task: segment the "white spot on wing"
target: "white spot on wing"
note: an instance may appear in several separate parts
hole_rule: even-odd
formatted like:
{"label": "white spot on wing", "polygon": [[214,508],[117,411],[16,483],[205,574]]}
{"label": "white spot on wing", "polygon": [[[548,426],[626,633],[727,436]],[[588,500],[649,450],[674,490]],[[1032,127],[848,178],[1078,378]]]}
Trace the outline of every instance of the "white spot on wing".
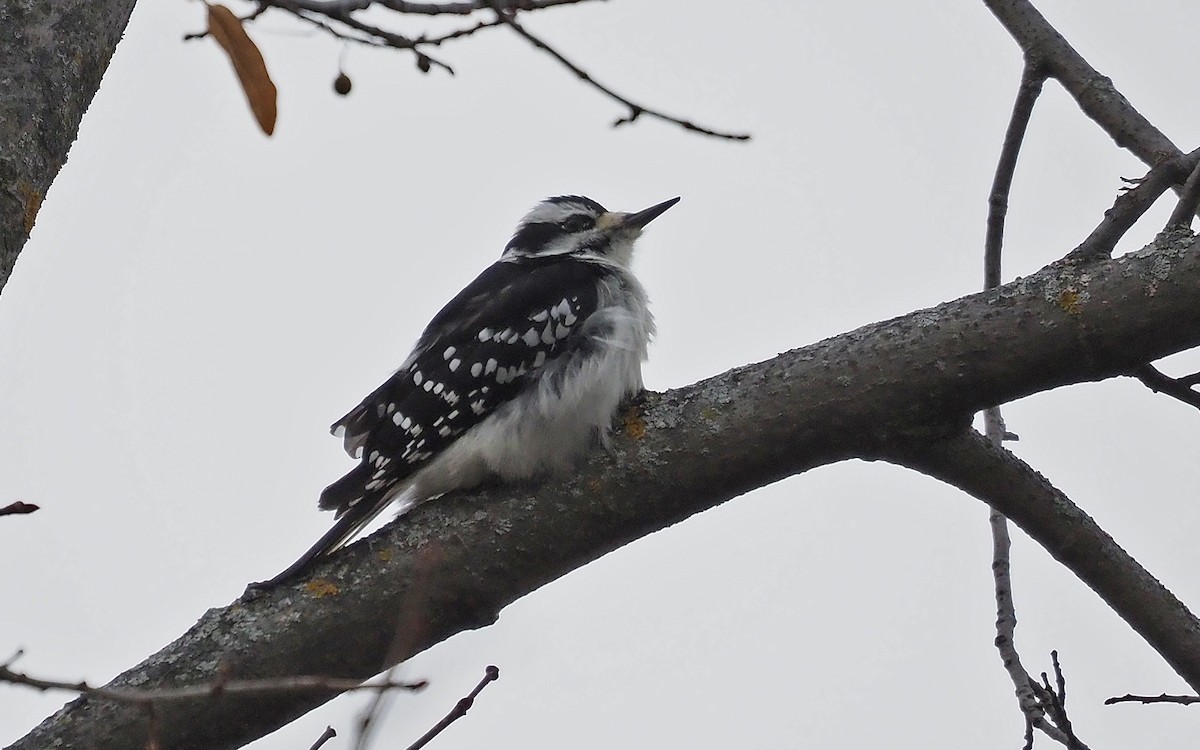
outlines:
{"label": "white spot on wing", "polygon": [[477,362],[472,364],[470,372],[473,377],[478,377],[481,375],[483,368],[482,363]]}
{"label": "white spot on wing", "polygon": [[461,360],[457,358],[453,358],[449,363],[449,369],[451,372],[455,372],[461,364]]}
{"label": "white spot on wing", "polygon": [[533,365],[534,368],[539,368],[545,363],[546,359],[546,352],[543,350],[539,350],[536,354]]}
{"label": "white spot on wing", "polygon": [[493,373],[496,369],[498,364],[494,358],[489,358],[485,366],[484,371],[485,374],[489,374]]}
{"label": "white spot on wing", "polygon": [[530,328],[522,337],[523,340],[528,346],[533,347],[537,345],[540,341],[540,336],[535,328]]}
{"label": "white spot on wing", "polygon": [[415,385],[420,386],[423,380],[423,374],[419,371],[414,371],[413,377],[413,381]]}
{"label": "white spot on wing", "polygon": [[444,360],[449,360],[454,354],[457,347],[451,346],[444,351],[443,356]]}

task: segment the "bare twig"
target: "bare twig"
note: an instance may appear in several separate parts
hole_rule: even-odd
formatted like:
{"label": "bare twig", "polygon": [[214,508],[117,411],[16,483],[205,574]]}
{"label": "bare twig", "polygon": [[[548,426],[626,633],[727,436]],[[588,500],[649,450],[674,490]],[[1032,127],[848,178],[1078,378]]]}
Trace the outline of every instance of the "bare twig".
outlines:
{"label": "bare twig", "polygon": [[1051,655],[1055,676],[1055,686],[1051,686],[1046,672],[1041,673],[1041,683],[1031,680],[1031,686],[1037,694],[1040,702],[1046,709],[1055,724],[1061,731],[1064,737],[1061,741],[1069,750],[1089,750],[1087,745],[1080,740],[1075,734],[1066,709],[1066,693],[1065,678],[1060,665],[1056,651],[1052,651]]}
{"label": "bare twig", "polygon": [[38,505],[33,504],[20,501],[16,501],[6,506],[0,508],[0,516],[30,514],[40,509]]}
{"label": "bare twig", "polygon": [[[1022,663],[1015,641],[1016,615],[1012,592],[1010,557],[1011,541],[1007,518],[993,507],[988,516],[993,542],[992,568],[996,606],[996,636],[994,642],[1011,681],[1026,725],[1025,746],[1032,748],[1035,727],[1052,739],[1066,746],[1070,738],[1046,717],[1046,709],[1038,697],[1033,681]],[[1045,75],[1034,59],[1027,58],[1005,135],[990,194],[985,245],[985,290],[1001,285],[1002,272],[1001,263],[1004,231],[1010,192],[1019,154]],[[992,445],[1001,448],[1008,434],[999,406],[984,410],[984,434]]]}
{"label": "bare twig", "polygon": [[337,736],[337,733],[332,726],[327,726],[322,734],[310,748],[309,750],[318,750],[329,740]]}
{"label": "bare twig", "polygon": [[398,49],[411,49],[417,56],[417,62],[422,71],[427,70],[430,64],[436,65],[453,75],[454,71],[451,66],[417,49],[418,41],[397,33],[361,21],[349,13],[326,14],[332,19],[350,28],[377,38],[385,42],[387,46]]}
{"label": "bare twig", "polygon": [[[357,730],[354,743],[355,750],[365,750],[369,745],[372,730],[378,725],[378,720],[382,718],[388,705],[385,701],[388,693],[381,690],[373,695],[366,708],[360,712],[357,721]],[[397,664],[388,670],[386,678],[390,680],[392,676],[401,665]]]}
{"label": "bare twig", "polygon": [[[270,7],[267,3],[260,3],[253,11],[244,16],[235,16],[240,22],[244,23],[252,21],[256,19]],[[182,40],[188,41],[205,38],[210,35],[210,30],[206,28],[204,31],[185,34]]]}
{"label": "bare twig", "polygon": [[1199,160],[1186,181],[1180,194],[1180,198],[1168,220],[1165,227],[1168,230],[1178,227],[1190,227],[1191,221],[1200,205],[1200,162]]}
{"label": "bare twig", "polygon": [[[371,46],[411,51],[416,57],[417,67],[425,73],[434,65],[453,75],[455,70],[447,63],[429,55],[425,48],[439,46],[449,41],[470,36],[482,30],[506,24],[535,47],[546,52],[588,85],[627,108],[628,113],[614,121],[614,126],[632,123],[644,115],[662,120],[699,134],[729,140],[745,141],[751,137],[747,134],[717,131],[637,103],[596,81],[593,77],[546,42],[528,31],[515,20],[518,13],[580,3],[587,0],[483,0],[447,4],[405,2],[401,0],[259,0],[255,11],[239,19],[243,21],[254,20],[269,8],[278,9],[340,40]],[[398,15],[451,16],[469,16],[480,11],[491,11],[496,17],[442,34],[411,36],[399,33],[377,23],[369,23],[354,15],[372,6],[385,8]],[[206,37],[208,32],[186,34],[184,40]]]}
{"label": "bare twig", "polygon": [[581,80],[610,98],[628,108],[629,114],[613,122],[614,127],[634,122],[643,115],[669,122],[690,131],[709,136],[728,140],[743,141],[749,140],[751,136],[747,134],[716,131],[661,112],[636,103],[595,80],[592,76],[537,36],[532,34],[516,21],[514,16],[502,9],[500,2],[495,4],[498,17],[524,39],[551,56]]}
{"label": "bare twig", "polygon": [[1000,261],[1009,196],[1020,149],[1031,117],[1034,105],[1041,91],[1045,76],[1043,69],[1031,59],[1027,59],[1009,121],[989,196],[989,209],[985,242],[985,290],[1001,285],[1001,265]]}
{"label": "bare twig", "polygon": [[1192,386],[1196,384],[1200,373],[1177,379],[1167,376],[1150,364],[1145,364],[1136,368],[1131,374],[1153,391],[1163,393],[1195,407],[1200,409],[1200,392],[1193,390]]}
{"label": "bare twig", "polygon": [[315,676],[299,676],[242,680],[219,679],[211,684],[151,690],[118,689],[90,686],[85,681],[69,682],[37,678],[14,671],[6,664],[0,666],[0,682],[23,685],[42,691],[51,690],[65,690],[103,699],[143,705],[208,697],[220,694],[279,693],[373,690],[377,691],[394,689],[419,691],[428,685],[424,680],[414,683],[391,681],[379,683],[366,683],[349,679]]}
{"label": "bare twig", "polygon": [[357,43],[367,46],[386,48],[390,46],[385,41],[368,37],[363,37],[338,29],[318,16],[312,15],[306,12],[283,8],[287,12],[291,14],[298,19],[311,25],[315,28],[323,31],[340,40]]}
{"label": "bare twig", "polygon": [[1136,702],[1144,704],[1161,703],[1168,703],[1184,705],[1188,705],[1200,703],[1200,696],[1175,695],[1171,695],[1163,693],[1157,696],[1150,696],[1127,694],[1123,696],[1109,698],[1104,701],[1104,705],[1112,705],[1127,702]]}
{"label": "bare twig", "polygon": [[[473,2],[443,3],[429,3],[407,2],[403,0],[291,0],[291,4],[299,8],[322,14],[351,12],[364,10],[373,5],[378,5],[401,14],[434,16],[447,15],[468,15],[484,10],[492,10],[497,6],[510,11],[533,11],[562,5],[577,4],[587,0],[505,0],[496,3],[480,0]],[[273,0],[266,4],[277,5]]]}
{"label": "bare twig", "polygon": [[433,36],[422,35],[415,40],[416,44],[421,45],[438,46],[449,41],[469,36],[481,30],[498,26],[503,24],[503,20],[497,19],[486,20],[480,21],[472,26],[459,29],[441,35]]}
{"label": "bare twig", "polygon": [[1091,262],[1109,257],[1119,240],[1153,204],[1163,193],[1186,180],[1200,164],[1200,148],[1187,154],[1165,161],[1153,168],[1141,179],[1134,181],[1134,187],[1121,194],[1104,216],[1101,222],[1081,244],[1066,256],[1069,261]]}
{"label": "bare twig", "polygon": [[458,701],[453,709],[437,724],[411,745],[407,750],[418,750],[423,747],[455,721],[465,715],[472,706],[475,699],[488,684],[498,679],[500,670],[494,666],[487,666],[484,677],[468,695]]}

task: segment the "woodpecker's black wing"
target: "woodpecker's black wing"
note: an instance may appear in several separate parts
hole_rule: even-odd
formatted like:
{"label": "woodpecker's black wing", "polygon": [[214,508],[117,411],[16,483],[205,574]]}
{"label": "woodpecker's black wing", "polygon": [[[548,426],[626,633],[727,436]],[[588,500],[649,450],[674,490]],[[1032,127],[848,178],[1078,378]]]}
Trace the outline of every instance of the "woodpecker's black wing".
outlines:
{"label": "woodpecker's black wing", "polygon": [[337,510],[338,521],[302,558],[264,586],[287,580],[305,568],[310,561],[345,544],[391,502],[398,485],[436,457],[463,434],[521,392],[544,364],[568,352],[583,339],[577,334],[598,306],[598,281],[607,271],[602,265],[561,257],[497,261],[467,286],[433,318],[403,366],[330,429],[342,437],[347,452],[362,463],[321,492],[319,507]]}
{"label": "woodpecker's black wing", "polygon": [[597,280],[607,269],[597,264],[560,257],[495,263],[478,276],[432,319],[406,362],[398,371],[330,429],[343,437],[348,454],[364,459],[359,468],[323,492],[320,507],[344,510],[361,497],[378,494],[416,471],[466,431],[520,392],[535,371],[573,346],[575,335],[597,307]]}

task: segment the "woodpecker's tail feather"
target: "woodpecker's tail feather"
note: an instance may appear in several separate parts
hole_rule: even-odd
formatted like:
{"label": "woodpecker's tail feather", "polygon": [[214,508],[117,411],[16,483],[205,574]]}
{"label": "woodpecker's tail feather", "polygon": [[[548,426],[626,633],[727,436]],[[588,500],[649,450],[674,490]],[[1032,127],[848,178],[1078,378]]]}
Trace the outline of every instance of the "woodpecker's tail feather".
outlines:
{"label": "woodpecker's tail feather", "polygon": [[323,510],[335,510],[337,519],[341,517],[357,504],[367,501],[369,493],[365,486],[372,480],[373,467],[366,463],[361,463],[345,475],[328,486],[321,492],[318,503],[318,507]]}
{"label": "woodpecker's tail feather", "polygon": [[322,509],[337,509],[336,520],[333,526],[291,566],[270,580],[252,585],[256,588],[268,588],[290,581],[304,571],[312,562],[333,552],[345,545],[384,510],[391,502],[395,493],[391,491],[394,482],[377,490],[366,491],[365,486],[370,477],[370,466],[360,465],[325,489],[320,496],[319,505]]}

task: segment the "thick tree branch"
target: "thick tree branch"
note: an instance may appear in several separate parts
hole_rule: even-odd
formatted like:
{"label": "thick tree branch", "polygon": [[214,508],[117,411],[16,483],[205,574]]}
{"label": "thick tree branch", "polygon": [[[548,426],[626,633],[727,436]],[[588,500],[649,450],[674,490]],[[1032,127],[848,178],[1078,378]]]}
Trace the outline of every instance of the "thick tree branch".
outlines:
{"label": "thick tree branch", "polygon": [[965,431],[958,437],[913,450],[908,446],[881,452],[881,457],[942,480],[961,489],[999,511],[1023,529],[1094,590],[1194,687],[1200,684],[1200,654],[1194,651],[1200,644],[1200,623],[1179,600],[1128,554],[1086,514],[1040,474],[1006,450],[991,444],[986,438],[972,431]]}
{"label": "thick tree branch", "polygon": [[134,0],[117,0],[99,3],[88,0],[52,0],[34,3],[0,3],[0,69],[4,76],[3,94],[0,98],[0,205],[0,291],[5,285],[34,225],[43,197],[66,160],[67,153],[77,134],[82,115],[90,103],[133,9]]}
{"label": "thick tree branch", "polygon": [[[1017,282],[844,334],[665,394],[649,394],[617,438],[612,455],[597,451],[570,482],[492,489],[451,496],[419,507],[378,534],[346,549],[315,569],[316,578],[208,613],[187,634],[108,686],[164,687],[212,682],[214,664],[227,664],[234,680],[306,673],[364,679],[464,629],[488,625],[508,603],[619,546],[779,478],[851,456],[895,458],[899,446],[913,446],[909,462],[986,495],[1090,584],[1103,590],[1125,577],[1126,592],[1108,593],[1117,611],[1142,631],[1186,680],[1200,687],[1200,631],[1191,615],[1115,551],[1077,530],[1086,517],[1057,500],[1046,509],[1047,490],[1029,477],[1017,487],[1006,453],[985,452],[961,436],[973,413],[985,407],[1058,386],[1119,375],[1137,364],[1200,344],[1200,242],[1163,239],[1157,247],[1079,269],[1059,263]],[[164,747],[228,747],[262,736],[333,696],[229,696],[162,707],[158,732]],[[20,749],[51,746],[130,747],[146,735],[146,716],[136,709],[102,701],[76,701],[14,746]],[[955,458],[977,462],[979,473],[972,481],[950,464]],[[933,448],[919,448],[951,435],[957,438]]]}

